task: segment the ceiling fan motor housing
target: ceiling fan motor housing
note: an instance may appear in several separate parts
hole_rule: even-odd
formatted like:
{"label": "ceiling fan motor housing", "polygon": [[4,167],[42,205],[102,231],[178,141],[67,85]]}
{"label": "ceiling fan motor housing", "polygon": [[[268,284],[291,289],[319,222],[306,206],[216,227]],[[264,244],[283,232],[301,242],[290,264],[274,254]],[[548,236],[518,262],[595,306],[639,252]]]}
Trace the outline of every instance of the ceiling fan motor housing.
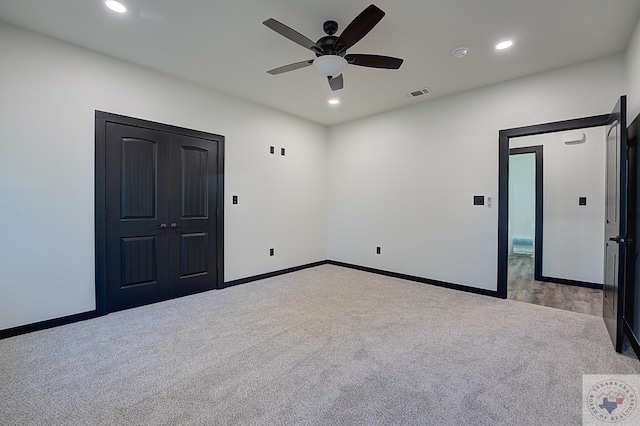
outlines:
{"label": "ceiling fan motor housing", "polygon": [[338,26],[337,22],[332,20],[327,20],[323,25],[323,29],[326,34],[330,36],[334,35],[337,32]]}
{"label": "ceiling fan motor housing", "polygon": [[[341,53],[334,50],[335,41],[339,38],[335,36],[326,36],[319,39],[316,44],[322,51],[322,53],[316,52],[316,56],[327,55],[333,55]],[[341,56],[345,55],[343,51]]]}

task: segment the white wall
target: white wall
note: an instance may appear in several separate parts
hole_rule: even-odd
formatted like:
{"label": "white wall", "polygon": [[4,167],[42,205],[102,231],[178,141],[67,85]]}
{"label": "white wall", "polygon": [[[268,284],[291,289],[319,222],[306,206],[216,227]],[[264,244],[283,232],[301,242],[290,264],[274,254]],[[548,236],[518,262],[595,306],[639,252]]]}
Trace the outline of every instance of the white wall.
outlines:
{"label": "white wall", "polygon": [[[460,94],[332,127],[329,132],[329,149],[328,258],[334,260],[485,289],[497,290],[497,230],[498,130],[503,129],[606,113],[611,110],[624,88],[624,56],[618,55]],[[492,208],[473,206],[472,195],[493,196]],[[375,255],[375,246],[382,246],[382,255]]]}
{"label": "white wall", "polygon": [[[587,135],[585,143],[574,145],[565,145],[562,140],[564,132],[552,133],[510,139],[510,148],[543,145],[543,244],[542,275],[548,277],[603,284],[604,262],[605,167],[605,127],[598,127],[579,130]],[[578,200],[582,196],[587,197],[587,206],[579,206]]]}
{"label": "white wall", "polygon": [[[326,259],[326,128],[155,72],[9,26],[0,23],[0,100],[0,221],[3,225],[0,240],[0,329],[94,310],[94,110],[101,110],[224,135],[226,139],[225,202],[225,281],[232,280]],[[287,148],[287,157],[269,155],[269,145]],[[231,195],[239,195],[239,205],[231,205]],[[275,247],[276,256],[268,257],[269,247]]]}
{"label": "white wall", "polygon": [[[609,112],[624,87],[625,58],[620,55],[469,92],[348,123],[329,129],[189,83],[0,23],[0,100],[0,223],[4,223],[0,247],[0,329],[94,310],[94,113],[96,109],[224,135],[226,139],[225,214],[225,281],[325,259],[336,260],[492,290],[496,289],[497,205],[497,136],[500,129]],[[492,208],[472,206],[472,195],[493,196]],[[627,70],[638,55],[638,29],[627,57]],[[268,146],[287,147],[287,157],[269,156]],[[627,85],[637,92],[638,78],[628,74]],[[232,194],[240,196],[240,205],[230,204]],[[276,248],[276,257],[268,257],[268,247]],[[375,255],[375,246],[382,246],[382,255]]]}
{"label": "white wall", "polygon": [[628,46],[626,53],[626,89],[628,97],[628,122],[630,123],[640,112],[640,19],[636,25],[635,30]]}
{"label": "white wall", "polygon": [[508,236],[508,253],[512,254],[513,238],[528,238],[535,243],[536,175],[536,156],[533,152],[525,154],[511,155],[509,159],[509,203]]}

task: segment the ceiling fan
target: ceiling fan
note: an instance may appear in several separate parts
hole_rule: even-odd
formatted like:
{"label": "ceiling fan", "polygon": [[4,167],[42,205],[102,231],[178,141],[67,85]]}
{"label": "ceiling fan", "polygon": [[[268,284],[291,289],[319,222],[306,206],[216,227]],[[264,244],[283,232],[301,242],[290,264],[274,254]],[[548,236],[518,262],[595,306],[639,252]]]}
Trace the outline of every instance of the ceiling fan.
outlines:
{"label": "ceiling fan", "polygon": [[397,69],[403,64],[403,59],[385,56],[366,54],[347,54],[346,51],[354,45],[373,29],[386,13],[372,4],[357,16],[344,30],[339,36],[334,36],[338,28],[337,22],[331,20],[324,22],[323,29],[327,35],[314,42],[291,28],[272,18],[265,20],[263,24],[292,41],[314,52],[317,58],[294,63],[267,71],[270,75],[275,75],[309,66],[313,64],[320,74],[326,77],[332,90],[339,90],[343,88],[343,80],[342,73],[348,64],[366,67],[389,69]]}

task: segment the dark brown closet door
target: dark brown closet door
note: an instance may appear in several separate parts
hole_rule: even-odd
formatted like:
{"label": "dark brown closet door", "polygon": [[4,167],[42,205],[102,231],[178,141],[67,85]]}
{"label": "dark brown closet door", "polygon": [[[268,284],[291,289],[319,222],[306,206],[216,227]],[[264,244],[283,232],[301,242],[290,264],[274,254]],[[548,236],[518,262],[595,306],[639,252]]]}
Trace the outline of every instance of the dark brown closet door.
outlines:
{"label": "dark brown closet door", "polygon": [[169,191],[168,152],[170,135],[157,131],[107,122],[106,131],[106,229],[107,296],[109,312],[167,299],[169,284],[166,268],[169,253],[167,232]]}
{"label": "dark brown closet door", "polygon": [[170,167],[171,185],[168,209],[170,222],[168,231],[169,241],[169,288],[170,298],[216,288],[217,266],[217,245],[216,222],[218,214],[216,202],[218,183],[217,157],[218,149],[216,142],[180,135],[173,135],[170,146]]}
{"label": "dark brown closet door", "polygon": [[218,284],[218,263],[219,227],[218,220],[219,184],[218,155],[220,142],[129,125],[109,122],[106,126],[106,256],[107,312],[115,311],[217,288]]}

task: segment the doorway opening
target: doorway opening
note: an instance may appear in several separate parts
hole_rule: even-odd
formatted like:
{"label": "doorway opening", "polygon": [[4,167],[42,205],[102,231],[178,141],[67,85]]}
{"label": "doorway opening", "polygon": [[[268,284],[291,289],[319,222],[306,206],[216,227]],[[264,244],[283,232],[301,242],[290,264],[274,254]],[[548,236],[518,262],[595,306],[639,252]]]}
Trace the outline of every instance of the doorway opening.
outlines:
{"label": "doorway opening", "polygon": [[[562,270],[559,259],[566,259],[566,255],[558,255],[559,249],[563,248],[565,252],[580,254],[581,236],[564,242],[558,229],[567,228],[567,221],[581,223],[575,216],[567,217],[565,209],[560,215],[556,212],[561,203],[553,195],[555,189],[551,186],[548,201],[544,206],[543,187],[544,178],[543,163],[543,144],[536,143],[543,135],[555,133],[558,138],[565,132],[605,126],[608,116],[604,115],[500,131],[499,214],[498,293],[502,297],[595,315],[601,315],[602,297],[602,271],[596,271],[586,278],[579,275],[575,276]],[[561,201],[580,213],[587,209],[577,210],[582,205],[584,196],[591,202],[592,194],[565,194]],[[592,250],[599,250],[601,246],[596,242],[592,244]],[[545,208],[550,219],[543,222]],[[518,182],[519,176],[525,180]],[[553,173],[553,166],[548,172]]]}
{"label": "doorway opening", "polygon": [[[509,169],[509,215],[508,294],[507,299],[542,305],[601,317],[602,308],[602,284],[577,281],[543,275],[543,250],[544,174],[543,145],[510,148]],[[570,205],[562,209],[552,205],[549,209],[551,233],[564,232],[552,229],[558,226],[558,213],[567,213],[566,208],[575,210],[576,206]],[[547,268],[547,274],[552,275],[554,258],[562,251],[562,247],[558,247],[558,239],[565,239],[565,235],[552,235],[549,239],[553,247],[549,247],[552,252],[551,268]],[[591,204],[604,204],[603,189],[595,185],[589,197]],[[558,203],[553,194],[571,192],[556,181],[555,188],[549,189],[549,200]],[[567,230],[568,226],[564,224],[565,231],[579,233],[574,240],[583,242],[589,239],[580,234],[580,229]],[[558,134],[544,134],[550,143],[557,143]],[[560,163],[557,158],[551,162],[552,170]],[[596,166],[589,170],[597,180]],[[601,217],[596,217],[594,229],[602,221]],[[573,169],[567,166],[567,173],[577,174]],[[600,247],[601,242],[597,241],[593,245],[596,250]],[[603,275],[595,263],[596,275]],[[582,221],[588,215],[583,214]]]}
{"label": "doorway opening", "polygon": [[542,260],[543,180],[543,145],[510,148],[509,167],[510,171],[509,180],[509,256],[530,260],[532,272],[536,280],[540,280],[542,275]]}

